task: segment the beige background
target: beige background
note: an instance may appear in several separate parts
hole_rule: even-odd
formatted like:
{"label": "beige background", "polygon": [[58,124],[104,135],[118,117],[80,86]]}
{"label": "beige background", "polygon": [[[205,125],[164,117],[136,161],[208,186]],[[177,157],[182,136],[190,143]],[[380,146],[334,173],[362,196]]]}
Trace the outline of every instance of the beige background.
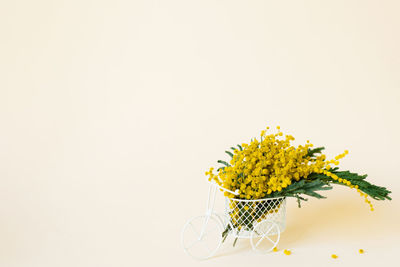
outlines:
{"label": "beige background", "polygon": [[[265,0],[159,1],[3,1],[0,7],[0,266],[197,266],[328,266],[333,265],[394,266],[399,250],[399,216],[400,84],[400,5],[398,1],[269,1]],[[376,211],[372,213],[357,194],[340,188],[327,193],[328,200],[310,201],[298,210],[294,200],[289,201],[287,218],[288,226],[278,248],[291,248],[294,254],[289,257],[279,253],[263,256],[251,252],[247,241],[240,241],[237,248],[232,248],[230,239],[214,258],[205,262],[196,262],[183,254],[179,242],[179,233],[186,219],[204,212],[207,190],[204,171],[224,156],[224,150],[232,145],[249,140],[267,125],[280,125],[284,131],[295,135],[297,144],[309,139],[316,145],[325,145],[330,157],[348,149],[350,153],[340,166],[363,173],[368,173],[371,182],[392,188],[393,202],[376,203]],[[359,247],[367,250],[365,255],[356,254]],[[336,261],[330,258],[331,252],[340,255]]]}

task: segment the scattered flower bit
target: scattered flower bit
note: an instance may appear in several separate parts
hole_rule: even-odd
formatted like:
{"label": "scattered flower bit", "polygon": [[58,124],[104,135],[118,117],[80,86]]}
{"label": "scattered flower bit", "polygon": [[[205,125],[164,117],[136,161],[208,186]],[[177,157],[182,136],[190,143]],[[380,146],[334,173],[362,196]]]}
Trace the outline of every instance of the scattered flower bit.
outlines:
{"label": "scattered flower bit", "polygon": [[291,255],[291,251],[290,250],[286,250],[285,248],[284,253],[284,254],[289,255]]}
{"label": "scattered flower bit", "polygon": [[334,259],[337,259],[339,257],[335,254],[333,254],[330,256]]}
{"label": "scattered flower bit", "polygon": [[364,250],[363,249],[359,249],[359,253],[362,254],[364,253]]}
{"label": "scattered flower bit", "polygon": [[273,249],[274,252],[277,252],[278,250],[277,246],[276,248],[275,246]]}

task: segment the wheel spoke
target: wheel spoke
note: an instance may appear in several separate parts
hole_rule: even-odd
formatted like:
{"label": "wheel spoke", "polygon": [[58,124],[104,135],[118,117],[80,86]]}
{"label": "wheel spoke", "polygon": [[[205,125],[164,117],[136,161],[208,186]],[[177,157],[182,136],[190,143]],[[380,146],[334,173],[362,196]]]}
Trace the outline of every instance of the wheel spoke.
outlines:
{"label": "wheel spoke", "polygon": [[272,240],[272,239],[268,237],[268,235],[273,229],[275,225],[272,224],[265,233],[261,235],[255,228],[254,231],[257,235],[261,236],[257,243],[256,242],[255,247],[258,247],[263,240],[266,239],[273,244],[277,243],[276,242]]}
{"label": "wheel spoke", "polygon": [[275,244],[275,242],[267,236],[264,237],[266,238],[273,244]]}
{"label": "wheel spoke", "polygon": [[[207,215],[203,216],[196,217],[187,223],[185,230],[182,233],[182,243],[184,247],[185,252],[190,255],[196,258],[201,259],[205,259],[211,257],[219,247],[221,244],[221,236],[217,235],[222,231],[222,227],[219,220],[211,216]],[[187,228],[191,228],[190,230]]]}
{"label": "wheel spoke", "polygon": [[218,230],[220,229],[218,227],[214,227],[212,230],[208,231],[208,230],[204,233],[202,238],[206,237],[206,236],[211,234],[217,231]]}
{"label": "wheel spoke", "polygon": [[200,241],[196,240],[192,242],[186,249],[188,250],[194,246],[194,245]]}
{"label": "wheel spoke", "polygon": [[201,230],[199,238],[200,237],[201,239],[204,234],[205,230],[206,229],[209,222],[210,216],[208,216],[205,218],[205,222],[204,222],[202,227]]}
{"label": "wheel spoke", "polygon": [[266,236],[264,234],[256,244],[255,247],[257,247]]}
{"label": "wheel spoke", "polygon": [[274,225],[272,225],[266,232],[264,235],[268,235],[271,230],[273,229]]}
{"label": "wheel spoke", "polygon": [[208,251],[209,253],[213,252],[211,250],[205,242],[202,242],[204,246]]}
{"label": "wheel spoke", "polygon": [[191,221],[190,223],[189,223],[192,229],[198,238],[199,236],[200,238],[200,235],[198,231],[197,231]]}

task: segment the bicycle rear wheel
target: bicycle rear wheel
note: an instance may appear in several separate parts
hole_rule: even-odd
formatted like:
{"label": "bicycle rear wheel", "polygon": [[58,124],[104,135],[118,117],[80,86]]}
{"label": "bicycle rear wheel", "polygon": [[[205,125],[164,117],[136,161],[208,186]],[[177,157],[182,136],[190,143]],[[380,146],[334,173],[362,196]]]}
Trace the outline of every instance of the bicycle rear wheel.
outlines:
{"label": "bicycle rear wheel", "polygon": [[253,250],[261,253],[265,253],[270,252],[273,248],[277,246],[280,238],[280,230],[278,225],[274,222],[270,220],[263,220],[256,225],[251,233],[250,238],[251,245]]}

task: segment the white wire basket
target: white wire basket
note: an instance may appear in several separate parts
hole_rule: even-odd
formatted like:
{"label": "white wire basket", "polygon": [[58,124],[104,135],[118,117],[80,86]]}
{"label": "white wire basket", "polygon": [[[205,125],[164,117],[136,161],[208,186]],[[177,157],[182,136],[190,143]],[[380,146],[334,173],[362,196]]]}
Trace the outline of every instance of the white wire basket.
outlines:
{"label": "white wire basket", "polygon": [[255,227],[261,222],[267,220],[275,223],[278,227],[271,229],[268,235],[275,235],[284,231],[286,224],[286,197],[278,197],[276,198],[269,198],[253,200],[246,200],[230,198],[226,198],[225,205],[225,214],[229,221],[228,227],[232,228],[234,229],[229,229],[234,237],[243,238],[250,238],[256,236],[261,236],[265,234],[268,229],[265,227]]}

